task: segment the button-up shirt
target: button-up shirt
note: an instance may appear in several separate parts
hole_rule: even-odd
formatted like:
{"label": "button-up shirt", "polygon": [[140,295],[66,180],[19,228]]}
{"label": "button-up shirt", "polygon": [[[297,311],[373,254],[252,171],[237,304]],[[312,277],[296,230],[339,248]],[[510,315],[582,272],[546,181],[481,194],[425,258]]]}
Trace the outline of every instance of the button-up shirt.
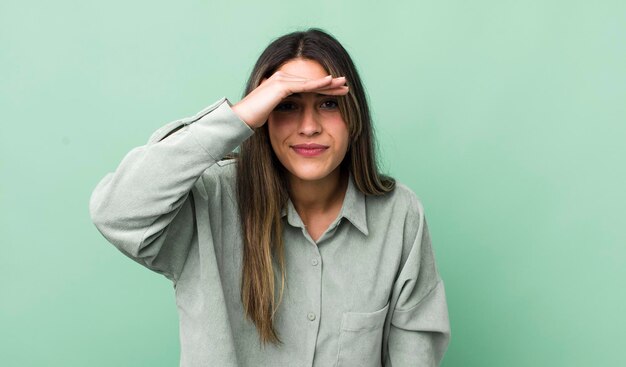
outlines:
{"label": "button-up shirt", "polygon": [[231,103],[224,97],[193,116],[173,121],[155,132],[146,144],[132,149],[123,159],[115,171],[107,174],[94,189],[89,204],[92,220],[105,238],[127,256],[144,266],[167,277],[173,283],[180,324],[181,366],[290,366],[437,366],[447,349],[450,331],[444,286],[437,269],[422,204],[414,192],[398,181],[393,191],[381,196],[367,196],[358,190],[351,173],[340,213],[316,242],[312,239],[291,201],[282,210],[286,279],[282,301],[274,317],[274,326],[282,343],[262,345],[254,324],[245,316],[240,293],[243,247],[236,192],[236,161],[220,159],[255,132],[233,112]]}

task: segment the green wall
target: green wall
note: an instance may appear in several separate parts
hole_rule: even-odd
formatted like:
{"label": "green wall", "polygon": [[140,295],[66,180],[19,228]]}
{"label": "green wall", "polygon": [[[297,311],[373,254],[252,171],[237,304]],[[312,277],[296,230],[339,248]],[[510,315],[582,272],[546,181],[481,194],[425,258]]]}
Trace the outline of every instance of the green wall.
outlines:
{"label": "green wall", "polygon": [[134,147],[143,144],[155,129],[176,118],[192,115],[224,95],[236,102],[256,58],[273,37],[315,25],[326,29],[343,42],[359,68],[370,98],[385,170],[414,189],[424,203],[439,267],[446,284],[453,337],[443,366],[625,366],[626,311],[626,191],[626,3],[622,1],[434,1],[402,2],[326,1],[305,2],[109,1],[59,1],[5,1],[0,9],[0,366],[177,366],[179,353],[177,317],[172,286],[166,279],[135,264],[106,242],[90,221],[87,201],[96,183]]}

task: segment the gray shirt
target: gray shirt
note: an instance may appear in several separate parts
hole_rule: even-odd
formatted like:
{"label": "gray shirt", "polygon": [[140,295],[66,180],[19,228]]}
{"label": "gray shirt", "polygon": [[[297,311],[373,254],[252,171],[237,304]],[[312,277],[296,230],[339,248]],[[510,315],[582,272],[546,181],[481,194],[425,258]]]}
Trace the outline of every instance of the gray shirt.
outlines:
{"label": "gray shirt", "polygon": [[180,324],[181,367],[216,366],[437,366],[442,359],[451,336],[443,282],[438,274],[422,204],[413,192],[399,181],[393,192],[380,196],[366,196],[356,188],[351,174],[340,214],[316,243],[309,235],[291,200],[283,210],[286,269],[286,287],[274,323],[283,345],[261,344],[254,324],[245,317],[240,296],[242,257],[242,238],[236,202],[235,160],[219,160],[255,132],[232,111],[230,102],[224,97],[193,116],[171,122],[155,132],[146,144],[132,149],[123,159],[115,171],[106,175],[93,190],[89,205],[92,220],[104,237],[126,255],[144,266],[165,276],[173,282]]}

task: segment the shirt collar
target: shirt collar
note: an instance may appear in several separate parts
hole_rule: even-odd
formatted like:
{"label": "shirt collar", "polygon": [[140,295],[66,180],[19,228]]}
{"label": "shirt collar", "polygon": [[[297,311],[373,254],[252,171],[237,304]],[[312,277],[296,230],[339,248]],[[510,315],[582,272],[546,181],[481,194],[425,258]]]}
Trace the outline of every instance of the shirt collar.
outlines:
{"label": "shirt collar", "polygon": [[[346,192],[340,212],[337,218],[330,226],[331,228],[337,225],[341,218],[346,218],[360,231],[365,235],[368,235],[368,230],[366,214],[365,196],[355,185],[352,173],[350,171]],[[294,226],[304,228],[304,225],[296,210],[290,198],[289,198],[285,206],[281,212],[281,217],[287,216],[288,223]]]}

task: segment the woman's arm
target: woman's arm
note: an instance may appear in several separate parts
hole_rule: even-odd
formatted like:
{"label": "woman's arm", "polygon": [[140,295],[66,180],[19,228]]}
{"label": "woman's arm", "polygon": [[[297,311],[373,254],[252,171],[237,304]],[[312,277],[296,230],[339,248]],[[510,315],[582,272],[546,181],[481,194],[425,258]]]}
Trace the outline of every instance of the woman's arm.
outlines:
{"label": "woman's arm", "polygon": [[192,117],[170,123],[153,134],[148,144],[133,149],[125,156],[115,172],[107,174],[96,187],[91,196],[89,207],[93,222],[106,239],[132,259],[176,282],[184,264],[194,231],[193,202],[190,193],[191,188],[204,171],[254,133],[254,129],[263,125],[271,112],[281,100],[292,93],[311,92],[340,95],[349,93],[343,77],[334,78],[330,77],[310,80],[276,71],[233,107],[225,97]]}
{"label": "woman's arm", "polygon": [[414,198],[413,207],[416,211],[414,216],[418,223],[417,235],[413,241],[411,249],[394,287],[394,291],[397,301],[392,312],[387,341],[387,351],[384,365],[388,367],[406,367],[410,366],[431,367],[439,366],[447,349],[450,338],[450,329],[447,304],[443,282],[438,273],[432,248],[427,224],[422,204]]}
{"label": "woman's arm", "polygon": [[89,209],[93,222],[105,238],[133,260],[176,281],[186,258],[195,225],[191,188],[204,171],[254,133],[253,130],[235,114],[225,97],[193,116],[170,123],[155,132],[147,144],[133,149],[125,156],[115,171],[106,175],[98,184],[91,195]]}

